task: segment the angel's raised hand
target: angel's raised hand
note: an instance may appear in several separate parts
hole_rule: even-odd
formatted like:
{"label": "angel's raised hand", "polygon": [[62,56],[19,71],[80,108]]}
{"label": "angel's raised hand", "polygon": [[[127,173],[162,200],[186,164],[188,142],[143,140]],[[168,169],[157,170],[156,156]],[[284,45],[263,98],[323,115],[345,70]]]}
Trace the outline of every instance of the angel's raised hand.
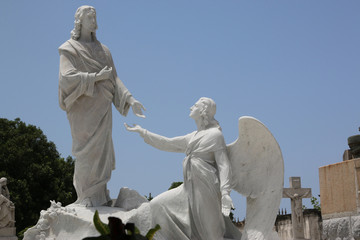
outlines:
{"label": "angel's raised hand", "polygon": [[142,129],[140,125],[134,124],[132,125],[134,126],[131,126],[126,123],[124,123],[124,125],[126,129],[127,130],[131,132],[137,132],[141,133],[140,132]]}

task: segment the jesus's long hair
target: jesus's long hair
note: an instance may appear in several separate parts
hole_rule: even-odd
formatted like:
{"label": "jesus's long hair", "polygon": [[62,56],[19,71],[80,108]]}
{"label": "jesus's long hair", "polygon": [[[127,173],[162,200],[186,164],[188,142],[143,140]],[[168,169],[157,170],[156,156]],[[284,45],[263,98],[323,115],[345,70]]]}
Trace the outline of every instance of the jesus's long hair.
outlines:
{"label": "jesus's long hair", "polygon": [[[74,40],[78,40],[81,34],[81,25],[83,18],[84,15],[91,11],[94,11],[96,15],[96,11],[94,7],[85,5],[78,8],[75,14],[74,28],[71,32],[71,38]],[[97,39],[96,36],[96,32],[93,32],[92,35],[94,41],[98,40]],[[96,28],[97,30],[97,25]]]}

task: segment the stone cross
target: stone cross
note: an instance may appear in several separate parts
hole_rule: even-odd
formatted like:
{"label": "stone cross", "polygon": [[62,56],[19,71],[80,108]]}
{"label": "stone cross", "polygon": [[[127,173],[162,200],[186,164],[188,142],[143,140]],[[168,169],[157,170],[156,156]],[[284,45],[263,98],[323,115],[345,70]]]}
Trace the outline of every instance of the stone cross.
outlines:
{"label": "stone cross", "polygon": [[304,236],[304,223],[302,205],[302,198],[309,198],[312,196],[311,192],[311,188],[301,188],[301,178],[299,177],[291,177],[289,178],[290,182],[290,188],[284,188],[283,191],[283,198],[290,198],[291,200],[291,208],[292,212],[291,216],[293,229],[293,238],[294,240],[301,239],[305,239]]}

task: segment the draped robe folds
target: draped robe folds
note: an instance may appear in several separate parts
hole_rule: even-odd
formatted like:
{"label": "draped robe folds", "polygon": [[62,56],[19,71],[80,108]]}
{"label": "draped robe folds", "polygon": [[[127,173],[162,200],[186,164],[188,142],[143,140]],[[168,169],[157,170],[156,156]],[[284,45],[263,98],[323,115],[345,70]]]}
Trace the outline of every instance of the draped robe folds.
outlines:
{"label": "draped robe folds", "polygon": [[15,208],[13,203],[7,198],[4,195],[0,194],[0,228],[9,227],[14,227],[15,219]]}
{"label": "draped robe folds", "polygon": [[[72,153],[76,158],[75,162],[74,183],[78,198],[75,203],[80,203],[90,201],[93,206],[98,206],[107,203],[110,199],[106,184],[111,178],[111,172],[115,167],[115,159],[112,138],[112,102],[122,115],[126,116],[130,106],[128,102],[131,97],[131,94],[117,76],[110,52],[106,46],[102,44],[97,40],[91,43],[84,43],[71,39],[59,46],[60,62],[59,85],[59,103],[61,108],[66,111],[70,125],[73,142],[72,145]],[[112,76],[108,80],[95,81],[96,73],[100,72],[105,66],[112,67]]]}
{"label": "draped robe folds", "polygon": [[159,195],[150,202],[153,225],[158,224],[162,227],[156,239],[199,240],[217,240],[224,239],[225,236],[235,239],[240,239],[239,231],[234,227],[229,218],[222,215],[222,207],[221,202],[222,194],[229,194],[230,190],[230,177],[231,175],[225,142],[221,131],[217,128],[210,128],[210,129],[194,132],[187,135],[173,138],[168,138],[149,132],[147,132],[143,135],[145,142],[163,151],[178,152],[184,152],[186,156],[183,162],[183,166],[184,184],[176,188]]}

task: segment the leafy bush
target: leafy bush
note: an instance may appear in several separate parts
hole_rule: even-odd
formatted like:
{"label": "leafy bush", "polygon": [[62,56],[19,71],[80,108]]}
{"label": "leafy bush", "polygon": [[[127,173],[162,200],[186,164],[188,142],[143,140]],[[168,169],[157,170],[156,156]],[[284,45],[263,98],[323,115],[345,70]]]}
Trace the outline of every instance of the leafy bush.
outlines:
{"label": "leafy bush", "polygon": [[98,211],[96,210],[93,220],[96,229],[101,235],[97,237],[87,237],[82,240],[152,240],[156,232],[160,229],[160,225],[156,225],[155,228],[149,230],[146,236],[142,236],[139,231],[133,223],[127,223],[125,226],[120,219],[115,217],[108,217],[109,223],[107,225],[102,222],[99,217]]}

